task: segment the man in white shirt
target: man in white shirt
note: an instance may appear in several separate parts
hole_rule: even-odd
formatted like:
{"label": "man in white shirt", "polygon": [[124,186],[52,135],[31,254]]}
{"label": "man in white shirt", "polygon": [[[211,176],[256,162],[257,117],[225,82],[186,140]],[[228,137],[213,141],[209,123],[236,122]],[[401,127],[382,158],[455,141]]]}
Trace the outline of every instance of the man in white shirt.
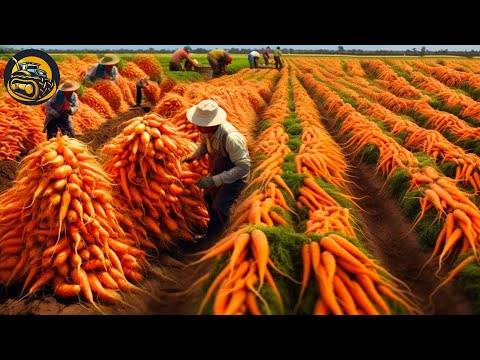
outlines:
{"label": "man in white shirt", "polygon": [[209,207],[210,220],[207,232],[207,239],[216,240],[225,230],[228,224],[230,216],[230,208],[247,184],[250,173],[251,163],[245,138],[232,124],[227,121],[227,114],[215,101],[206,99],[200,102],[188,110],[186,115],[188,120],[196,125],[202,136],[202,142],[193,153],[183,158],[182,161],[189,162],[200,158],[209,153],[209,175],[198,180],[197,185],[205,190],[205,199]]}
{"label": "man in white shirt", "polygon": [[250,66],[250,69],[257,68],[259,64],[258,64],[260,56],[260,53],[256,51],[253,51],[249,53],[248,58]]}

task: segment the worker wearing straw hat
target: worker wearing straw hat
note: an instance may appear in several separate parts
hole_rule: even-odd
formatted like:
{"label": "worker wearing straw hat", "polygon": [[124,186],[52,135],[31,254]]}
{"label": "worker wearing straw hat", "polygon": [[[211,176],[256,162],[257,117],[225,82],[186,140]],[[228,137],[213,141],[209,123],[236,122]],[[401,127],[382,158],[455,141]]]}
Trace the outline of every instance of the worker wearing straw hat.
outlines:
{"label": "worker wearing straw hat", "polygon": [[66,135],[75,138],[75,133],[71,116],[78,111],[78,97],[75,91],[81,86],[78,82],[71,80],[65,80],[59,87],[55,95],[45,103],[46,117],[43,132],[47,131],[47,140],[56,136],[58,130],[62,131],[62,135]]}
{"label": "worker wearing straw hat", "polygon": [[200,158],[206,154],[209,154],[209,175],[198,180],[197,185],[205,190],[205,199],[209,207],[210,220],[207,232],[207,239],[216,240],[225,230],[228,224],[230,216],[230,208],[247,184],[250,173],[251,164],[246,141],[244,137],[227,119],[227,113],[215,101],[207,99],[200,102],[188,110],[186,116],[188,120],[196,126],[201,134],[202,142],[194,152],[183,158],[181,162],[190,162]]}
{"label": "worker wearing straw hat", "polygon": [[93,82],[98,79],[106,79],[115,80],[118,75],[118,70],[116,66],[115,66],[120,60],[117,56],[113,55],[105,55],[100,59],[98,64],[94,65],[85,75],[84,79],[87,84]]}

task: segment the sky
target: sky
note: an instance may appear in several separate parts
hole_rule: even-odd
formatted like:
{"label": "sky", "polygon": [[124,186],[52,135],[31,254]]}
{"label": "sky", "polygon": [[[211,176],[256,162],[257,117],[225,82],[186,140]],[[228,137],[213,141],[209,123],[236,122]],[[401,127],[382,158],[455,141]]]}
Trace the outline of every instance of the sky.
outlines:
{"label": "sky", "polygon": [[136,50],[154,48],[155,50],[162,49],[173,50],[188,45],[194,49],[199,48],[209,49],[218,48],[229,49],[234,47],[237,48],[261,49],[266,46],[275,47],[280,46],[281,48],[311,50],[317,49],[336,50],[341,46],[346,50],[358,49],[365,50],[396,50],[400,51],[415,48],[419,50],[424,46],[430,51],[436,51],[442,49],[447,49],[450,51],[459,51],[480,50],[480,45],[345,45],[288,45],[274,44],[252,45],[210,45],[185,44],[183,45],[0,45],[0,47],[7,47],[16,49],[27,48],[51,50],[52,49],[61,49],[70,50],[81,49],[102,50],[106,49],[117,50],[121,49]]}

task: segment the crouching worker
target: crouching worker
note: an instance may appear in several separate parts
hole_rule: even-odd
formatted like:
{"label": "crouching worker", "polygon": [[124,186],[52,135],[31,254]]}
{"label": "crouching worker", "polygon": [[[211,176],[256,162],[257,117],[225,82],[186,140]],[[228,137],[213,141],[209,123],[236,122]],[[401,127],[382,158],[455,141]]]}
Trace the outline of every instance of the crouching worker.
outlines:
{"label": "crouching worker", "polygon": [[78,111],[78,97],[75,92],[80,86],[80,84],[72,80],[65,80],[59,87],[55,95],[45,103],[46,117],[43,132],[47,131],[47,140],[56,136],[58,129],[61,129],[62,135],[66,135],[70,137],[75,138],[73,123],[71,116]]}
{"label": "crouching worker", "polygon": [[203,100],[188,110],[186,115],[188,120],[196,126],[201,134],[202,142],[192,154],[182,158],[182,162],[190,162],[198,159],[208,153],[209,157],[209,175],[198,180],[197,185],[205,190],[205,199],[209,208],[210,221],[208,226],[207,235],[208,240],[216,240],[222,235],[229,223],[231,206],[238,197],[247,184],[250,173],[251,164],[246,141],[243,135],[228,121],[226,112],[213,100]]}

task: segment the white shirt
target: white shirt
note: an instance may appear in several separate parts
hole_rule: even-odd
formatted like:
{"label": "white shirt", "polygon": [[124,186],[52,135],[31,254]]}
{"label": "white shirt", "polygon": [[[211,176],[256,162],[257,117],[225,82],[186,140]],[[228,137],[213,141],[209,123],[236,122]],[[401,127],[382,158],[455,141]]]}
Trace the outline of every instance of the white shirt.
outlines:
{"label": "white shirt", "polygon": [[249,54],[252,55],[253,57],[257,57],[260,58],[260,53],[257,52],[257,51],[253,51]]}

